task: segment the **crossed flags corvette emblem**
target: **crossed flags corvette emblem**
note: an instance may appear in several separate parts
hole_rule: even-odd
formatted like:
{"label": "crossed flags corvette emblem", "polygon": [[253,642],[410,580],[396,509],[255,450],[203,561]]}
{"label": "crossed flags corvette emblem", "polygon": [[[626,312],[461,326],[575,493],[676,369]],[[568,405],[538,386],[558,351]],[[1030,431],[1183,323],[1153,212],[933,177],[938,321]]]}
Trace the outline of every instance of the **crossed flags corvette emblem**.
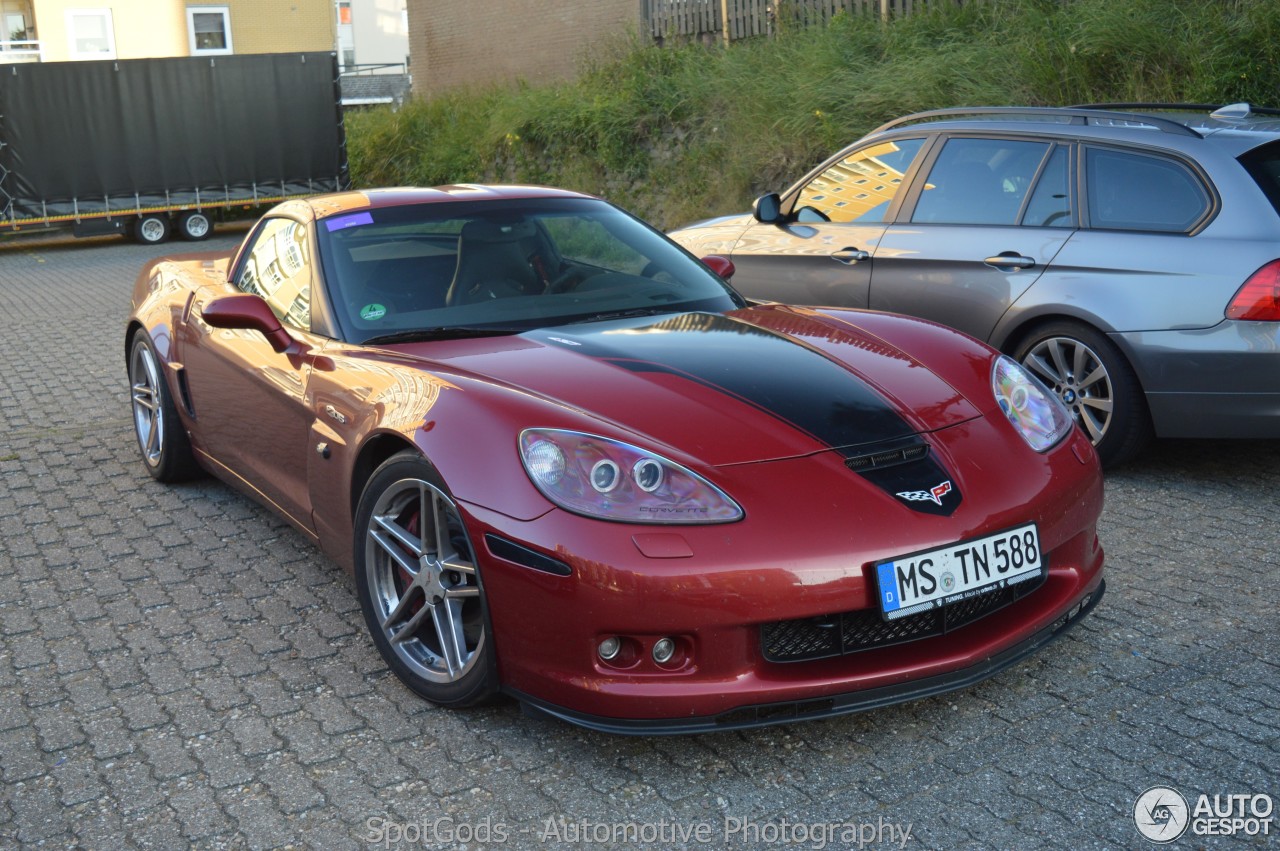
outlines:
{"label": "crossed flags corvette emblem", "polygon": [[953,487],[950,480],[946,480],[928,490],[922,490],[898,492],[894,495],[908,502],[931,502],[942,507],[942,500],[944,496],[952,491]]}

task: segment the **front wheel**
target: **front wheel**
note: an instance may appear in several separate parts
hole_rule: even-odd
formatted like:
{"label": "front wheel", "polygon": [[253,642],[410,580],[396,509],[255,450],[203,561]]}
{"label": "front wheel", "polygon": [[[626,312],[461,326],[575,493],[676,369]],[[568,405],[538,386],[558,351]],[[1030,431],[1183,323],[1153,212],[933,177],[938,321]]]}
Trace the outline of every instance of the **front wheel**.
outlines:
{"label": "front wheel", "polygon": [[1101,333],[1085,325],[1073,322],[1058,322],[1043,326],[1020,344],[1014,357],[1057,394],[1093,443],[1104,467],[1114,467],[1135,457],[1151,440],[1152,428],[1142,389],[1134,371],[1118,348]]}
{"label": "front wheel", "polygon": [[478,704],[497,692],[496,666],[476,559],[457,506],[432,466],[413,450],[396,454],[377,469],[363,492],[356,517],[355,574],[360,604],[375,645],[391,669],[411,689],[433,703],[452,708]]}
{"label": "front wheel", "polygon": [[188,437],[180,420],[153,345],[144,332],[138,331],[131,345],[128,370],[131,389],[132,410],[136,436],[145,467],[154,478],[163,482],[175,482],[195,477],[199,472]]}

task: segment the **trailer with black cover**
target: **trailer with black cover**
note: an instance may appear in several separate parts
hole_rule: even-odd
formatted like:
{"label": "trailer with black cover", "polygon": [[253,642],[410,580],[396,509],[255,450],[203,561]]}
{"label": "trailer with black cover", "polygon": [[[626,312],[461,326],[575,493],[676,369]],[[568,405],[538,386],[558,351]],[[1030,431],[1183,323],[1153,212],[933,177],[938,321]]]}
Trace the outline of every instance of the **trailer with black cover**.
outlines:
{"label": "trailer with black cover", "polygon": [[175,234],[189,240],[205,239],[215,223],[288,198],[347,189],[349,181],[336,55],[318,52],[0,65],[0,234],[64,227],[81,236],[122,233],[145,243],[161,243]]}

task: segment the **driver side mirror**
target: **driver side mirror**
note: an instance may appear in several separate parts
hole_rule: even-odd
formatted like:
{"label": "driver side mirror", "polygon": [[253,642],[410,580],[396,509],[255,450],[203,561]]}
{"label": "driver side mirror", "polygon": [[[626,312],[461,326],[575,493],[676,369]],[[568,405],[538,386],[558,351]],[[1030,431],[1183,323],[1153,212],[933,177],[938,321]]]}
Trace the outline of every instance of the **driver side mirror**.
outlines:
{"label": "driver side mirror", "polygon": [[711,255],[701,258],[702,262],[725,281],[729,281],[735,273],[736,269],[732,261],[725,257],[718,255]]}
{"label": "driver side mirror", "polygon": [[770,193],[757,198],[753,205],[753,215],[759,222],[768,224],[781,222],[782,217],[780,196],[776,193]]}
{"label": "driver side mirror", "polygon": [[261,332],[275,352],[284,352],[295,342],[263,299],[254,295],[245,293],[222,296],[206,304],[202,310],[202,318],[210,326],[223,329],[247,329]]}

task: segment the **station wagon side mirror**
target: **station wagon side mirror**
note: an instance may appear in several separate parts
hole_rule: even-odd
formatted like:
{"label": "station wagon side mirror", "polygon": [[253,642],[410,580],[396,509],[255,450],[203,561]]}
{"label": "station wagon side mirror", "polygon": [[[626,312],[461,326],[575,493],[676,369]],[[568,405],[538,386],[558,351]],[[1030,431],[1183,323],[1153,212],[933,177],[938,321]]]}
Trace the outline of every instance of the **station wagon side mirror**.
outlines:
{"label": "station wagon side mirror", "polygon": [[768,224],[781,222],[782,217],[780,196],[776,193],[770,193],[757,198],[753,205],[753,214],[757,221]]}
{"label": "station wagon side mirror", "polygon": [[276,352],[284,352],[293,344],[293,340],[264,300],[254,295],[245,293],[219,297],[205,305],[202,310],[203,320],[210,326],[225,329],[246,329],[259,331]]}
{"label": "station wagon side mirror", "polygon": [[711,255],[701,258],[702,262],[725,281],[729,281],[735,273],[736,269],[732,261],[725,257],[718,255]]}

